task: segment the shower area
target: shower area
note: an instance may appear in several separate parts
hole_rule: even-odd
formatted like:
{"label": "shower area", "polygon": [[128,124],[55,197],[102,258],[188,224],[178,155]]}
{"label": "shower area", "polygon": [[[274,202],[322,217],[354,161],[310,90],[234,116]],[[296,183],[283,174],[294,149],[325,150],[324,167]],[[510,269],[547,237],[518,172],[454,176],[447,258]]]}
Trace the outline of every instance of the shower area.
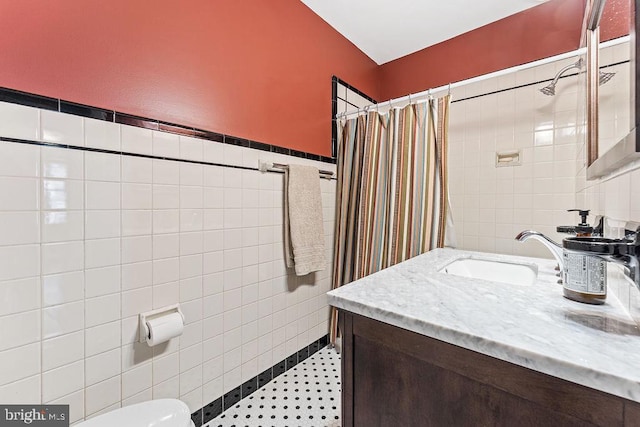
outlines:
{"label": "shower area", "polygon": [[[574,53],[548,62],[476,82],[454,89],[450,124],[449,171],[449,188],[458,246],[463,249],[547,258],[549,254],[541,244],[515,242],[514,237],[523,230],[535,229],[555,240],[563,239],[556,229],[558,225],[575,223],[576,218],[568,209],[599,209],[601,195],[587,191],[585,137],[584,132],[585,102],[583,58]],[[628,131],[629,67],[628,39],[622,38],[603,45],[600,51],[600,107],[599,122],[601,151],[616,142]]]}
{"label": "shower area", "polygon": [[[451,95],[445,169],[447,177],[446,183],[451,209],[452,223],[447,225],[449,239],[446,245],[464,249],[528,256],[549,257],[544,249],[535,244],[515,244],[514,236],[524,229],[534,229],[561,240],[555,229],[558,224],[572,224],[575,218],[566,210],[578,207],[586,209],[599,203],[598,195],[586,194],[584,130],[585,104],[585,51],[579,50],[399,98],[360,108],[345,106],[345,117],[363,116],[372,111],[380,113],[422,102],[426,99]],[[600,148],[605,151],[628,131],[629,113],[629,41],[627,36],[601,44],[599,77],[600,95]]]}

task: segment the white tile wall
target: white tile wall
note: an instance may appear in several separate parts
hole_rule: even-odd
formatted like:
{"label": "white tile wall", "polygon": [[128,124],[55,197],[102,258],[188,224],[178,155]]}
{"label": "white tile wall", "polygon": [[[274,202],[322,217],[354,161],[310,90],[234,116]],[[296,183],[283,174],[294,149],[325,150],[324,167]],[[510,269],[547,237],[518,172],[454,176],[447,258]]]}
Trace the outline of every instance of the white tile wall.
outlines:
{"label": "white tile wall", "polygon": [[[577,151],[576,120],[578,100],[576,76],[559,80],[555,97],[544,96],[539,90],[544,84],[530,86],[465,100],[464,98],[510,87],[553,78],[557,66],[565,66],[565,60],[560,64],[550,64],[518,72],[509,77],[495,78],[456,89],[453,97],[462,101],[452,103],[450,118],[449,176],[450,197],[458,246],[464,249],[544,257],[551,257],[547,249],[535,241],[517,242],[513,238],[522,230],[535,229],[558,241],[563,237],[555,231],[556,225],[573,225],[578,217],[565,211],[576,207],[575,192],[575,160]],[[495,167],[496,152],[521,151],[521,166]]]}
{"label": "white tile wall", "polygon": [[[284,268],[282,230],[283,175],[52,147],[31,146],[0,142],[0,402],[70,402],[72,423],[117,407],[152,398],[179,397],[194,411],[328,332],[328,309],[324,294],[330,287],[330,268],[311,277],[297,278]],[[136,153],[255,166],[258,160],[312,164],[323,169],[336,169],[332,165],[252,150],[10,104],[0,103],[0,135]],[[153,348],[136,342],[139,312],[180,302],[187,321],[183,336]],[[331,255],[335,182],[321,180],[325,217],[327,258]]]}
{"label": "white tile wall", "polygon": [[79,146],[84,146],[84,121],[82,117],[75,116],[68,114],[44,110],[40,112],[41,128],[42,141]]}

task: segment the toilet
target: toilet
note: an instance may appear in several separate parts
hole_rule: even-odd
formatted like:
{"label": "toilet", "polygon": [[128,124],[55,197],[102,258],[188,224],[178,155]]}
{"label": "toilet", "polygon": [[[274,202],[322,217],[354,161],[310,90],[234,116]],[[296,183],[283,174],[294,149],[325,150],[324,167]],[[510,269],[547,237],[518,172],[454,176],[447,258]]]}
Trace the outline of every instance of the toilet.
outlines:
{"label": "toilet", "polygon": [[117,409],[90,419],[78,424],[77,427],[195,427],[191,419],[191,415],[189,409],[185,403],[176,399],[159,399],[144,402]]}

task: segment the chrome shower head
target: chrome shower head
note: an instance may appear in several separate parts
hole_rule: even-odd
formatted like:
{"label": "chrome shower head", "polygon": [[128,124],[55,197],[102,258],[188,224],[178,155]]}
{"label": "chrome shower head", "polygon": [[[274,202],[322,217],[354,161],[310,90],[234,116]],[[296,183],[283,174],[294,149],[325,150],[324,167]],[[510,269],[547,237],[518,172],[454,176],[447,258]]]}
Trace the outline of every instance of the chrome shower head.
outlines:
{"label": "chrome shower head", "polygon": [[[548,96],[555,96],[555,87],[557,82],[564,73],[569,70],[574,68],[581,69],[583,68],[583,60],[581,57],[576,63],[568,65],[560,70],[556,75],[550,84],[538,90],[542,93]],[[608,82],[615,74],[615,72],[606,72],[600,71],[599,76],[599,85],[602,85]]]}
{"label": "chrome shower head", "polygon": [[554,96],[555,94],[555,83],[553,82],[548,85],[538,90],[544,94],[550,96]]}
{"label": "chrome shower head", "polygon": [[539,90],[544,94],[550,96],[555,96],[555,86],[560,77],[567,71],[571,69],[577,68],[578,69],[582,69],[583,65],[583,60],[584,59],[580,58],[574,63],[566,66],[559,71],[553,79],[551,83]]}
{"label": "chrome shower head", "polygon": [[614,72],[606,72],[600,71],[599,76],[599,85],[602,85],[606,83],[614,77],[616,73]]}

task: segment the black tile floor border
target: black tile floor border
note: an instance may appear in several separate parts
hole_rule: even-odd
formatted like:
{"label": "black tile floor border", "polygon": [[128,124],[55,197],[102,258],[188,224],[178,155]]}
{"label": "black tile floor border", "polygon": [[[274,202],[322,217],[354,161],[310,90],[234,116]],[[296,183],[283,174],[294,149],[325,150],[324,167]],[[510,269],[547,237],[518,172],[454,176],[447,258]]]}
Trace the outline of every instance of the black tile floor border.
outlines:
{"label": "black tile floor border", "polygon": [[279,362],[272,367],[272,380],[285,372],[286,372],[286,359]]}
{"label": "black tile floor border", "polygon": [[319,341],[317,341],[309,345],[309,356],[310,356],[316,353],[321,347]]}
{"label": "black tile floor border", "polygon": [[286,368],[287,372],[289,370],[298,364],[298,357],[297,352],[291,355],[286,358]]}
{"label": "black tile floor border", "polygon": [[241,397],[244,398],[250,395],[256,391],[257,389],[257,377],[258,376],[254,377],[242,384],[241,389]]}
{"label": "black tile floor border", "polygon": [[298,351],[297,356],[298,360],[298,364],[299,363],[303,361],[309,357],[309,348],[307,347]]}
{"label": "black tile floor border", "polygon": [[202,425],[207,423],[222,413],[223,403],[223,398],[221,397],[205,406],[202,410]]}
{"label": "black tile floor border", "polygon": [[[316,353],[247,398],[242,400],[232,407],[227,409],[206,425],[210,427],[256,427],[283,426],[296,427],[336,427],[340,425],[341,405],[341,355],[328,347]],[[392,426],[389,422],[383,425]]]}
{"label": "black tile floor border", "polygon": [[239,386],[234,389],[224,394],[223,399],[223,410],[230,407],[234,405],[242,399],[242,386]]}
{"label": "black tile floor border", "polygon": [[316,353],[321,349],[327,346],[329,341],[329,336],[326,335],[313,342],[279,362],[268,369],[218,398],[191,414],[191,417],[196,427],[200,427],[208,422],[253,393],[258,389],[304,360]]}
{"label": "black tile floor border", "polygon": [[274,378],[272,370],[276,368],[275,367],[266,370],[257,376],[257,387],[259,388],[263,386],[269,382]]}
{"label": "black tile floor border", "polygon": [[191,414],[191,418],[194,423],[196,427],[200,427],[204,424],[202,423],[203,417],[203,410],[202,408],[197,411]]}
{"label": "black tile floor border", "polygon": [[329,335],[327,334],[319,339],[318,341],[320,348],[322,348],[326,347],[329,343]]}
{"label": "black tile floor border", "polygon": [[335,158],[320,155],[281,147],[261,142],[194,128],[144,117],[137,116],[87,105],[15,90],[7,88],[0,87],[0,101],[71,114],[78,116],[107,121],[154,130],[159,130],[185,136],[195,137],[201,139],[245,147],[263,151],[283,154],[335,164]]}

